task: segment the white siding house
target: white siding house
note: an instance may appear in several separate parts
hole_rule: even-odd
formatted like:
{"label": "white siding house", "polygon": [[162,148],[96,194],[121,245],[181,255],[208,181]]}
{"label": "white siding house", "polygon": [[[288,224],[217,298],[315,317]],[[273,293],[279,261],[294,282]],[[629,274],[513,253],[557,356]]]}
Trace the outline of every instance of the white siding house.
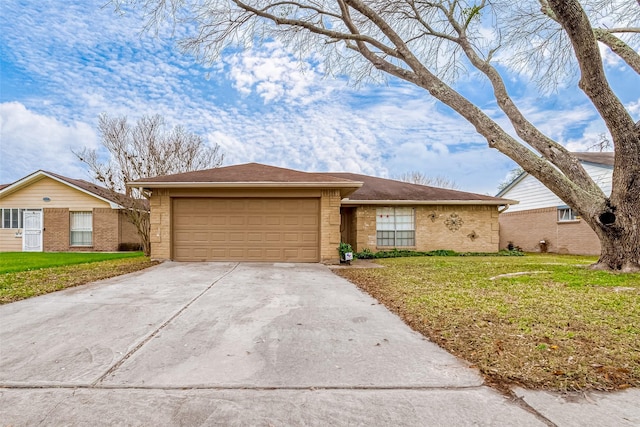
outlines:
{"label": "white siding house", "polygon": [[[513,205],[499,217],[500,227],[500,247],[504,248],[511,244],[521,247],[524,251],[544,251],[579,254],[600,254],[600,245],[596,235],[565,202],[559,198],[535,178],[527,173],[523,173],[496,196],[519,201],[518,205]],[[611,193],[614,155],[610,153],[574,153],[587,172],[607,196]]]}

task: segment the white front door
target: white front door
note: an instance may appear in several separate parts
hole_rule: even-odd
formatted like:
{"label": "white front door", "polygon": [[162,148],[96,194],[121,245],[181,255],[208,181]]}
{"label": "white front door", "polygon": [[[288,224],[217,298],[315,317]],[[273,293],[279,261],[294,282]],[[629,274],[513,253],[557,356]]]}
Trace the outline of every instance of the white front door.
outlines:
{"label": "white front door", "polygon": [[43,250],[42,210],[23,210],[23,251],[28,252],[40,252]]}

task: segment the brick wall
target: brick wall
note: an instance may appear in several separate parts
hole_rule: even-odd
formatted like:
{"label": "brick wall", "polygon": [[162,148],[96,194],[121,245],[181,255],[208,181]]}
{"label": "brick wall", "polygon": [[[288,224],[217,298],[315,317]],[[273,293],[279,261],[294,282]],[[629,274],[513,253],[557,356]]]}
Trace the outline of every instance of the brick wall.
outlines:
{"label": "brick wall", "polygon": [[159,260],[167,260],[171,258],[171,200],[168,194],[168,190],[162,189],[155,189],[150,200],[151,211],[150,224],[150,232],[151,258]]}
{"label": "brick wall", "polygon": [[118,250],[119,227],[118,218],[119,212],[110,208],[93,208],[93,245],[89,247],[76,247],[70,246],[70,213],[69,209],[63,208],[45,208],[43,211],[44,222],[43,243],[43,249],[45,252],[92,251],[114,251]]}
{"label": "brick wall", "polygon": [[[460,252],[498,252],[499,238],[498,212],[496,206],[462,206],[415,206],[416,245],[410,249],[421,251],[444,249],[454,250]],[[365,248],[375,251],[391,249],[386,247],[377,247],[376,224],[376,206],[361,206],[357,208],[355,217],[357,238],[356,251],[361,251]]]}
{"label": "brick wall", "polygon": [[500,233],[500,248],[506,248],[510,242],[528,252],[541,252],[540,241],[544,240],[547,244],[547,250],[554,253],[596,255],[600,254],[600,244],[596,234],[585,222],[580,220],[567,222],[557,222],[557,207],[538,209],[514,212],[505,212],[499,215]]}
{"label": "brick wall", "polygon": [[70,251],[70,238],[69,234],[70,218],[69,209],[63,208],[43,208],[43,226],[44,230],[43,235],[43,251],[47,252],[66,251]]}
{"label": "brick wall", "polygon": [[341,217],[340,212],[341,199],[339,190],[333,189],[328,190],[322,190],[320,205],[320,261],[326,263],[339,263],[339,257],[338,248],[341,239],[340,228]]}
{"label": "brick wall", "polygon": [[119,225],[118,211],[110,208],[93,208],[93,251],[118,251]]}
{"label": "brick wall", "polygon": [[124,211],[120,210],[119,213],[119,244],[139,245],[141,243],[141,239],[136,227],[129,219]]}

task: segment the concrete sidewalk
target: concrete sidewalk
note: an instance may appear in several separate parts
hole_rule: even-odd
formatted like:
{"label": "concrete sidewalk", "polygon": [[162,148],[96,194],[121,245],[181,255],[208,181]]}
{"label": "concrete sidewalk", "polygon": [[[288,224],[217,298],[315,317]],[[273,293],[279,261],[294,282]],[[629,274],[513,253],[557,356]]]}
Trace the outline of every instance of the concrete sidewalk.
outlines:
{"label": "concrete sidewalk", "polygon": [[640,425],[637,391],[587,398],[578,403],[559,400],[558,396],[520,390],[521,399],[507,398],[485,385],[477,372],[407,327],[388,310],[322,265],[294,264],[164,263],[151,269],[0,307],[0,424],[5,425],[204,425],[494,425],[517,426],[564,425]]}

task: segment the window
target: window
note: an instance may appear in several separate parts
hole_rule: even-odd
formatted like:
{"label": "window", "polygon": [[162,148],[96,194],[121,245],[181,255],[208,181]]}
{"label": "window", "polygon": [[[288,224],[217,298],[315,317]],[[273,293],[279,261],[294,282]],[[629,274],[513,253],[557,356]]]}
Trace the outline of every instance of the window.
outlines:
{"label": "window", "polygon": [[70,246],[92,246],[92,212],[70,212]]}
{"label": "window", "polygon": [[400,247],[415,246],[415,232],[414,209],[402,207],[387,207],[383,208],[377,208],[376,213],[377,247]]}
{"label": "window", "polygon": [[574,221],[579,220],[579,217],[574,210],[569,207],[559,207],[558,210],[558,222]]}
{"label": "window", "polygon": [[6,209],[0,209],[1,212],[2,222],[1,228],[15,229],[22,228],[23,224],[22,214],[25,209],[19,209],[15,208],[11,209],[4,208]]}

